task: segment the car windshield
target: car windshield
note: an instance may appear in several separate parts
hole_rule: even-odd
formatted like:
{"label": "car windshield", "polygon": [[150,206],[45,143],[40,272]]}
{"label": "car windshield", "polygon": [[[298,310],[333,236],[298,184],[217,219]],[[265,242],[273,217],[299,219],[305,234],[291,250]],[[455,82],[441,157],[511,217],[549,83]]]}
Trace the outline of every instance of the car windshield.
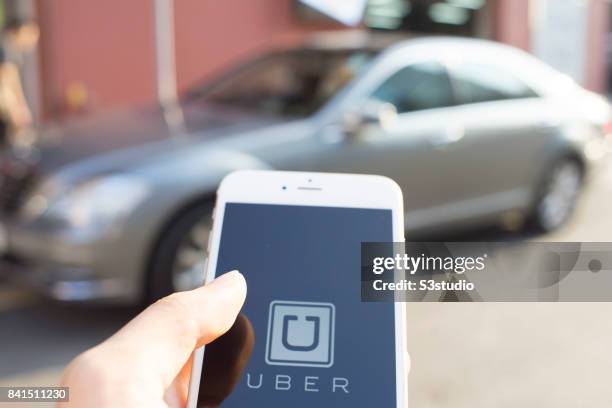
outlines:
{"label": "car windshield", "polygon": [[368,50],[315,50],[302,49],[269,54],[246,64],[191,94],[191,98],[196,98],[207,103],[235,107],[266,115],[283,116],[308,116],[319,109],[360,72],[373,57],[376,52]]}

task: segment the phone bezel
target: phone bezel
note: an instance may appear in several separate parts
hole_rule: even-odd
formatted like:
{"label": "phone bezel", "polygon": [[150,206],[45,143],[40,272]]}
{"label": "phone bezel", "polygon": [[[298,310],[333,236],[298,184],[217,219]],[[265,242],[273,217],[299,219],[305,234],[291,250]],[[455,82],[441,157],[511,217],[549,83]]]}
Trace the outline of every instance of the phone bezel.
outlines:
{"label": "phone bezel", "polygon": [[[384,176],[328,173],[293,172],[258,170],[242,170],[231,173],[224,178],[219,187],[213,216],[214,220],[208,247],[209,256],[205,271],[205,285],[214,279],[226,203],[242,203],[317,206],[357,208],[391,209],[392,215],[393,241],[404,242],[404,218],[402,193],[400,187],[392,180]],[[406,407],[408,402],[407,376],[410,362],[407,351],[406,314],[406,304],[402,302],[395,302],[395,323],[397,407]],[[205,347],[203,346],[194,352],[187,407],[196,408]]]}

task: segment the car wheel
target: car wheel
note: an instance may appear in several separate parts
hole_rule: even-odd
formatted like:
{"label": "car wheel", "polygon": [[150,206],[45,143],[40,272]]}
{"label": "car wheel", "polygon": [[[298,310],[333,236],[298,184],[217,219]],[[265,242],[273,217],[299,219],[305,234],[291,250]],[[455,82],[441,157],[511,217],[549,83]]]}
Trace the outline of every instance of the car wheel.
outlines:
{"label": "car wheel", "polygon": [[204,269],[207,256],[207,249],[209,233],[212,225],[211,215],[213,204],[200,204],[177,216],[163,232],[151,258],[147,294],[149,303],[174,292],[192,289],[202,284],[204,275]]}
{"label": "car wheel", "polygon": [[534,210],[533,223],[536,228],[541,231],[551,231],[557,229],[567,221],[572,214],[578,200],[582,185],[583,179],[583,172],[580,163],[574,159],[566,158],[556,162],[547,173],[539,190]]}

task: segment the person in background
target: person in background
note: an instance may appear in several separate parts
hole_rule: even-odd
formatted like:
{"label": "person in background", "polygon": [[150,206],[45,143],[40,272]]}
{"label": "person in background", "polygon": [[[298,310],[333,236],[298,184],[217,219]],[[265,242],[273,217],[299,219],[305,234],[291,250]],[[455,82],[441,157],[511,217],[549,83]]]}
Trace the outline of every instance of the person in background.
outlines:
{"label": "person in background", "polygon": [[0,145],[5,145],[10,142],[16,142],[20,135],[28,133],[32,124],[32,115],[23,91],[20,70],[25,54],[35,49],[39,38],[39,27],[34,21],[26,21],[14,18],[7,21],[3,30],[2,44],[0,48]]}

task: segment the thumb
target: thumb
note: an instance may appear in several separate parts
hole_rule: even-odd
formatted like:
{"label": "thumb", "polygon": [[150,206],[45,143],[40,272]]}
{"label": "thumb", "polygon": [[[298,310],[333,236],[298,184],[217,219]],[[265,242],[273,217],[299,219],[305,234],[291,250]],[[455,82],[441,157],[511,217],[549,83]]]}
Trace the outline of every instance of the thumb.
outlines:
{"label": "thumb", "polygon": [[243,276],[237,270],[219,276],[211,283],[194,290],[172,294],[154,303],[99,347],[114,350],[119,353],[117,357],[124,361],[135,360],[133,366],[148,369],[152,373],[159,373],[163,386],[169,386],[196,348],[213,341],[231,328],[244,302],[246,295],[246,283]]}

